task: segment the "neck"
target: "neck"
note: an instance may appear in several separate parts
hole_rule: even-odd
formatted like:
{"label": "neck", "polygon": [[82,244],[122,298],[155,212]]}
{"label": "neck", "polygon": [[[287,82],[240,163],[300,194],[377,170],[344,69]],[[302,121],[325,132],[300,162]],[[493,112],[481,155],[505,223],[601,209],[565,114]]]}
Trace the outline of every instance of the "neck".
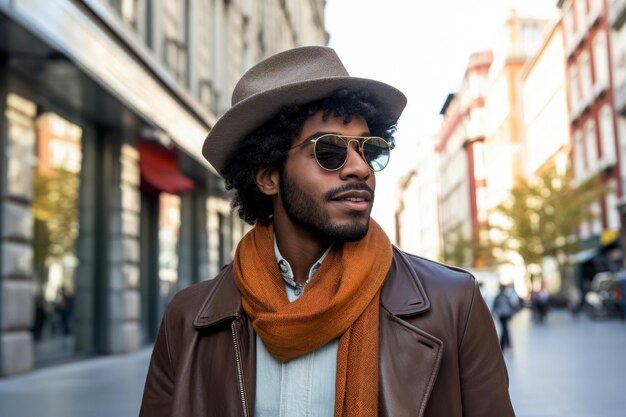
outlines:
{"label": "neck", "polygon": [[294,280],[298,283],[303,285],[307,281],[310,269],[313,265],[323,254],[328,248],[332,242],[328,242],[305,233],[296,234],[284,232],[279,225],[275,223],[276,241],[280,252],[284,259],[288,261],[294,274]]}

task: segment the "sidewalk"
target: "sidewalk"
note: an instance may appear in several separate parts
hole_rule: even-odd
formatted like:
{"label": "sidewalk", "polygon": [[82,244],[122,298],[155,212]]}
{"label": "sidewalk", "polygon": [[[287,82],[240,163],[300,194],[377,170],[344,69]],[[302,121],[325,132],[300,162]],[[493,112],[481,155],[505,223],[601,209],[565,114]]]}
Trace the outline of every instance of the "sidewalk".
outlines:
{"label": "sidewalk", "polygon": [[626,324],[616,319],[591,320],[583,314],[576,321],[568,311],[554,310],[549,312],[544,324],[533,323],[529,309],[524,309],[511,320],[511,336],[513,349],[504,353],[509,373],[511,397],[517,417],[626,417]]}
{"label": "sidewalk", "polygon": [[[545,324],[534,324],[528,311],[524,310],[514,317],[511,323],[512,350],[506,352],[505,357],[509,371],[511,396],[517,417],[626,417],[626,324],[616,320],[604,320],[592,321],[582,315],[577,322],[565,311],[551,311]],[[147,349],[126,355],[104,357],[41,369],[22,376],[0,379],[0,416],[15,417],[137,417],[151,350]]]}
{"label": "sidewalk", "polygon": [[138,414],[151,348],[127,355],[109,356],[45,368],[20,376],[0,379],[0,416],[21,417],[43,416],[48,417],[136,417]]}

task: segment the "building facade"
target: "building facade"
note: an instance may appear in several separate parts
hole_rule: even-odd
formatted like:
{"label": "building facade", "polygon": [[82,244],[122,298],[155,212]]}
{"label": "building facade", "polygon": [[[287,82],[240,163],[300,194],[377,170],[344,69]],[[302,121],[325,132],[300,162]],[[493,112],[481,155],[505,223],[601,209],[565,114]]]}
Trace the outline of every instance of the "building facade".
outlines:
{"label": "building facade", "polygon": [[[568,175],[571,171],[570,161],[571,147],[567,93],[565,52],[561,19],[557,19],[547,26],[542,42],[535,54],[528,59],[521,73],[521,86],[522,126],[523,134],[521,150],[521,175],[529,179],[538,176],[545,171],[554,168],[562,175]],[[546,287],[550,293],[557,292],[562,288],[562,280],[555,257],[545,257],[542,263],[542,280],[534,280],[533,285]],[[522,274],[521,280],[526,287],[525,278]],[[523,264],[518,264],[519,268],[523,270]]]}
{"label": "building facade", "polygon": [[570,136],[567,94],[564,44],[561,21],[557,20],[551,23],[546,31],[544,40],[535,53],[526,63],[521,73],[521,92],[523,143],[521,151],[521,169],[523,177],[531,177],[549,166],[558,166],[561,172],[567,167],[570,153]]}
{"label": "building facade", "polygon": [[620,151],[617,113],[615,107],[610,28],[608,17],[608,3],[603,0],[577,0],[573,1],[562,1],[558,3],[562,13],[564,45],[565,45],[568,101],[572,142],[571,159],[573,180],[580,184],[593,177],[599,177],[610,191],[589,206],[589,211],[595,215],[593,219],[584,223],[580,231],[580,237],[586,256],[578,258],[583,280],[590,281],[596,272],[612,269],[621,263],[623,256],[619,239],[621,224],[618,206],[620,197],[623,193],[620,162],[623,157]]}
{"label": "building facade", "polygon": [[0,185],[1,199],[0,251],[0,375],[11,375],[53,362],[98,354],[131,352],[154,339],[165,305],[178,289],[213,276],[230,258],[246,226],[231,213],[228,194],[222,181],[200,154],[201,144],[218,116],[230,106],[230,93],[241,74],[259,59],[293,46],[327,43],[323,1],[181,0],[53,0],[45,2],[30,0],[0,0]]}
{"label": "building facade", "polygon": [[619,206],[621,225],[621,243],[623,248],[626,243],[626,199],[625,195],[626,185],[626,24],[626,1],[622,0],[608,0],[608,17],[610,25],[611,61],[615,111],[617,128],[617,153],[619,164],[619,175],[622,193],[619,199]]}
{"label": "building facade", "polygon": [[463,266],[473,266],[480,262],[480,248],[485,236],[480,233],[487,219],[484,207],[486,186],[484,164],[485,116],[484,108],[489,70],[493,59],[491,51],[472,53],[458,93],[448,95],[440,112],[443,116],[442,126],[437,136],[435,147],[439,162],[439,190],[440,230],[443,242],[443,257],[446,261],[456,263]]}
{"label": "building facade", "polygon": [[416,145],[417,160],[415,169],[411,170],[401,178],[398,184],[398,202],[395,215],[396,233],[396,245],[406,251],[433,260],[441,259],[441,243],[438,218],[438,163],[435,152],[435,137],[426,137]]}
{"label": "building facade", "polygon": [[499,44],[494,46],[494,61],[489,72],[489,87],[485,98],[486,132],[484,146],[487,189],[486,196],[486,209],[489,213],[505,200],[517,177],[521,175],[522,166],[523,112],[522,108],[520,75],[527,61],[539,47],[546,22],[541,19],[520,17],[513,8],[504,23]]}

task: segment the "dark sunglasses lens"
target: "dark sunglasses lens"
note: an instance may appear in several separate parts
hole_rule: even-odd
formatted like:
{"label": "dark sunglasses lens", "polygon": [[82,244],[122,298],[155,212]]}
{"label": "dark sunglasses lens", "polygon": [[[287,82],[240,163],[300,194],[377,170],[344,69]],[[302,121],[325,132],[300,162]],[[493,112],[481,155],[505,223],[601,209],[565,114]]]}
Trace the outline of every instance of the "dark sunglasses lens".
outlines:
{"label": "dark sunglasses lens", "polygon": [[390,155],[390,151],[388,143],[383,138],[373,137],[366,140],[363,145],[363,155],[365,160],[373,171],[380,171],[386,167],[389,161]]}
{"label": "dark sunglasses lens", "polygon": [[335,135],[323,135],[316,141],[315,150],[315,155],[318,162],[322,167],[328,170],[335,170],[341,167],[345,163],[347,152],[347,147],[345,141],[341,138]]}

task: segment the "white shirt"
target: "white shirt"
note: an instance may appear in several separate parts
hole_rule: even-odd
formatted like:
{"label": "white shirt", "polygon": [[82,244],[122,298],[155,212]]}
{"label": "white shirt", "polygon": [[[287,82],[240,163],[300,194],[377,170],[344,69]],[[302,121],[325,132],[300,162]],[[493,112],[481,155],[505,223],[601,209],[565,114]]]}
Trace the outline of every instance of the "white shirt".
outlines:
{"label": "white shirt", "polygon": [[[265,347],[258,334],[256,340],[256,380],[255,417],[334,417],[336,362],[338,343],[338,339],[333,340],[322,347],[310,353],[283,363],[272,357]],[[287,296],[290,302],[299,298],[328,253],[330,248],[321,257],[311,268],[308,278],[304,286],[295,282],[293,273],[289,264],[281,255],[274,238],[275,255],[285,284]]]}

